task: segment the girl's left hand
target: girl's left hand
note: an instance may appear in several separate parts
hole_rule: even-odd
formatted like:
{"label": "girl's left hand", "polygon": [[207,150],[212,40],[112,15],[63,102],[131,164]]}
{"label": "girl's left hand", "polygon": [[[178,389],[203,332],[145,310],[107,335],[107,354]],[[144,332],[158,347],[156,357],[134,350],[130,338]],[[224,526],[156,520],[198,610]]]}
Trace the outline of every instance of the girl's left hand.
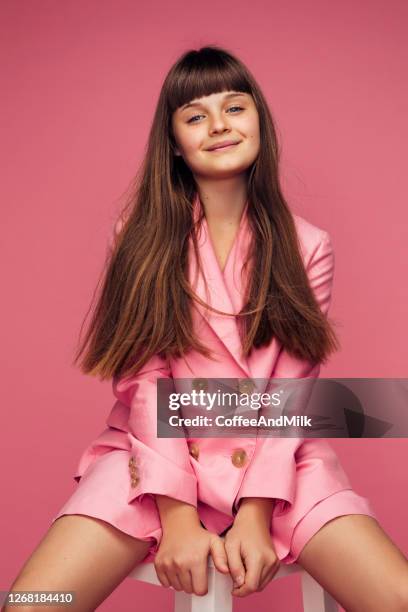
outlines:
{"label": "girl's left hand", "polygon": [[259,498],[244,498],[231,528],[226,533],[224,543],[231,575],[234,581],[233,596],[244,597],[256,591],[262,591],[279,569],[280,561],[274,549],[270,532],[270,525],[272,506],[272,500]]}

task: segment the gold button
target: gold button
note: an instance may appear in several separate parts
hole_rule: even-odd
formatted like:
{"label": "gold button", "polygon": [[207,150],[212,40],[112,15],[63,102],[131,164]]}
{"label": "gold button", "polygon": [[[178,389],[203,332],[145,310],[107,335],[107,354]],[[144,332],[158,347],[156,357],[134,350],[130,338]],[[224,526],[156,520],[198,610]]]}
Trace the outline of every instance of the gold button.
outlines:
{"label": "gold button", "polygon": [[194,378],[192,382],[192,386],[193,390],[199,391],[202,390],[207,391],[208,389],[208,380],[205,378]]}
{"label": "gold button", "polygon": [[190,443],[189,446],[189,451],[192,456],[197,460],[198,460],[199,454],[199,449],[198,444],[194,443]]}
{"label": "gold button", "polygon": [[239,380],[238,385],[239,392],[242,394],[251,394],[255,387],[255,385],[253,381],[249,378],[247,379],[243,379]]}
{"label": "gold button", "polygon": [[232,462],[235,467],[242,467],[246,463],[247,455],[245,450],[241,448],[239,448],[234,450],[231,456],[231,458]]}
{"label": "gold button", "polygon": [[139,482],[140,479],[138,477],[134,477],[134,479],[132,476],[131,484],[132,488],[136,487]]}
{"label": "gold button", "polygon": [[136,465],[135,461],[135,457],[131,456],[128,464],[131,477],[132,481],[132,487],[136,485],[139,481],[138,467]]}

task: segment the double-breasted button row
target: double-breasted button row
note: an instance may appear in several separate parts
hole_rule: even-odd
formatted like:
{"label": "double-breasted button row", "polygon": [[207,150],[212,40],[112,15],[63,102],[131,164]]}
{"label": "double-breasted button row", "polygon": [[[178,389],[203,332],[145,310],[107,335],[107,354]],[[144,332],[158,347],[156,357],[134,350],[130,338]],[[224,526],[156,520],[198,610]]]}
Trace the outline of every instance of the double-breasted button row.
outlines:
{"label": "double-breasted button row", "polygon": [[[249,378],[244,379],[239,379],[237,383],[239,393],[244,393],[251,394],[255,388],[255,384],[253,380]],[[192,382],[192,386],[193,390],[199,391],[201,390],[208,391],[209,383],[208,379],[204,378],[195,378]]]}
{"label": "double-breasted button row", "polygon": [[[248,458],[245,449],[241,448],[237,448],[232,452],[231,457],[231,461],[234,466],[239,468],[245,466]],[[198,444],[194,442],[188,443],[189,451],[190,455],[193,456],[198,461],[200,449]]]}
{"label": "double-breasted button row", "polygon": [[135,462],[135,458],[132,456],[129,460],[129,468],[131,479],[131,485],[132,487],[136,487],[140,480],[138,469]]}

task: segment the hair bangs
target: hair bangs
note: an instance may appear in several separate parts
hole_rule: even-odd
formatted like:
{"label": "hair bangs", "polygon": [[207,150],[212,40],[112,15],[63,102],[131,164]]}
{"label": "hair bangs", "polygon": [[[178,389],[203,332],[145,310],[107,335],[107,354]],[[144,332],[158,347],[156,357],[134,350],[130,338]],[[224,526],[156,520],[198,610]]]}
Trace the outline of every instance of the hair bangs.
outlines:
{"label": "hair bangs", "polygon": [[227,91],[235,91],[252,94],[252,89],[248,77],[238,64],[233,62],[228,55],[207,48],[200,51],[192,51],[184,55],[176,65],[175,70],[168,93],[168,102],[170,114],[181,106],[196,99],[216,93]]}

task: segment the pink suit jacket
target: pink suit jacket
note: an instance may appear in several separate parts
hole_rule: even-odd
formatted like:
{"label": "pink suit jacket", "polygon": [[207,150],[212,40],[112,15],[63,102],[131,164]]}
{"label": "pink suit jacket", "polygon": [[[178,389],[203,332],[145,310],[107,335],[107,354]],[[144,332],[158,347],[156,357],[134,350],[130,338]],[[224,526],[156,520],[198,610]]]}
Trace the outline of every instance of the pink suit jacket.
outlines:
{"label": "pink suit jacket", "polygon": [[[240,340],[235,319],[208,311],[197,304],[193,308],[193,322],[200,339],[210,348],[217,360],[213,361],[194,351],[183,359],[172,359],[168,362],[157,356],[151,359],[137,375],[127,379],[113,380],[113,391],[117,400],[106,421],[107,427],[83,452],[74,478],[78,481],[93,461],[102,455],[115,449],[127,450],[134,459],[138,476],[133,481],[129,471],[128,503],[137,503],[145,511],[140,516],[146,530],[156,541],[145,561],[150,561],[159,544],[161,536],[160,519],[154,499],[155,494],[166,495],[195,506],[205,527],[218,534],[231,525],[242,498],[255,496],[275,499],[273,526],[276,552],[281,559],[287,556],[291,532],[304,515],[320,501],[337,492],[352,487],[333,450],[325,439],[303,438],[157,438],[157,381],[159,377],[190,378],[201,384],[207,378],[302,378],[319,376],[320,367],[290,356],[274,338],[268,347],[256,349],[247,360],[240,356]],[[224,271],[220,269],[212,244],[205,218],[198,236],[199,252],[210,292],[210,304],[223,312],[240,312],[242,301],[240,274],[250,236],[247,214],[247,202],[234,243],[228,257]],[[327,314],[329,308],[334,268],[334,258],[329,234],[296,215],[293,215],[299,237],[305,268],[322,311]],[[191,284],[201,298],[208,303],[204,282],[196,264],[190,239],[189,276]],[[198,195],[194,203],[194,216],[199,212]]]}

